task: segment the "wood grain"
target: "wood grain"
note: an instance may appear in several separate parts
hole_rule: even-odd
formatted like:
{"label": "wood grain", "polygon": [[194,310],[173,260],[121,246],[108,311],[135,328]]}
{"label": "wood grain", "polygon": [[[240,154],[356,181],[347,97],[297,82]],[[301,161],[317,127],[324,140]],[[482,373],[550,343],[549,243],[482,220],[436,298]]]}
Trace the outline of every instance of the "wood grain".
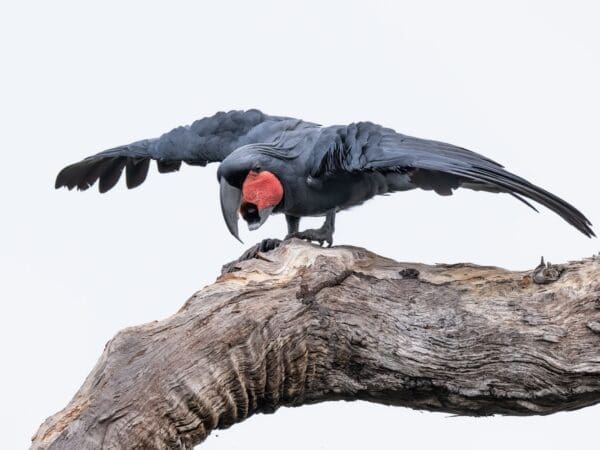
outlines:
{"label": "wood grain", "polygon": [[434,266],[392,261],[357,247],[320,248],[294,239],[257,259],[236,263],[213,284],[194,294],[177,313],[166,319],[122,330],[108,343],[98,363],[67,407],[44,421],[33,439],[32,449],[193,448],[217,428],[226,428],[256,413],[271,413],[281,406],[293,406],[339,399],[358,399],[413,408],[467,415],[511,414],[518,415],[545,414],[584,407],[600,401],[600,258],[592,258],[559,266],[545,264],[530,273],[464,264]]}

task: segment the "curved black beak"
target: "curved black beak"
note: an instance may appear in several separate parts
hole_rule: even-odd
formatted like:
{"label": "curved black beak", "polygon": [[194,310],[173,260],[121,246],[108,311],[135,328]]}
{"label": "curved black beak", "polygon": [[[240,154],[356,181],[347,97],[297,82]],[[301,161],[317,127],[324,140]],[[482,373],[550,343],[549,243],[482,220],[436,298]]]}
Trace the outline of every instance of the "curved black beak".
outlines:
{"label": "curved black beak", "polygon": [[244,243],[239,237],[238,226],[238,211],[240,206],[242,194],[241,190],[232,186],[226,181],[224,177],[221,177],[220,186],[220,200],[223,217],[230,232],[239,242]]}
{"label": "curved black beak", "polygon": [[268,207],[257,211],[259,212],[258,213],[258,221],[250,222],[248,223],[248,227],[250,231],[252,231],[258,229],[265,222],[272,212],[274,208],[275,207]]}

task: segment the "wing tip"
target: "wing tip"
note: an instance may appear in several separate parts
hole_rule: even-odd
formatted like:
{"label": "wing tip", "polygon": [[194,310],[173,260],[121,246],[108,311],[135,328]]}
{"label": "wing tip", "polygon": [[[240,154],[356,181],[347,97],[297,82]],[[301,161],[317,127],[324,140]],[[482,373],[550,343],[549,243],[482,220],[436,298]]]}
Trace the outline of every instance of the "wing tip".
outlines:
{"label": "wing tip", "polygon": [[522,197],[526,197],[537,202],[548,208],[560,216],[567,222],[589,238],[597,236],[591,228],[592,224],[583,213],[569,203],[554,194],[541,188],[522,178],[503,169],[500,170],[488,167],[472,167],[467,170],[457,170],[458,174],[464,176],[496,185],[504,192],[508,193],[534,209],[536,209]]}
{"label": "wing tip", "polygon": [[104,193],[111,189],[118,181],[128,158],[111,156],[104,158],[87,158],[81,161],[65,167],[59,172],[54,183],[55,189],[59,189],[65,186],[69,191],[75,188],[79,191],[85,191],[95,184],[99,179],[99,189],[100,193]]}
{"label": "wing tip", "polygon": [[85,190],[89,186],[78,186],[80,183],[76,180],[80,177],[78,173],[81,162],[64,167],[57,175],[54,184],[55,189],[59,189],[65,186],[70,192],[73,188],[78,187],[78,190]]}
{"label": "wing tip", "polygon": [[597,237],[595,233],[591,227],[592,227],[592,223],[587,220],[586,218],[587,223],[585,224],[584,228],[579,231],[581,231],[589,238],[595,238]]}

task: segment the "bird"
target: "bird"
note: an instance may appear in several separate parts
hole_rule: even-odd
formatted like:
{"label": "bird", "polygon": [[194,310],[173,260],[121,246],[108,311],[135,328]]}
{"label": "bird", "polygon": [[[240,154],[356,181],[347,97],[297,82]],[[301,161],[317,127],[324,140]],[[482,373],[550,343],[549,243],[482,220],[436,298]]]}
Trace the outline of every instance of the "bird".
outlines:
{"label": "bird", "polygon": [[[151,160],[156,160],[159,173],[177,172],[183,163],[194,166],[205,166],[210,163],[220,163],[217,172],[223,218],[230,233],[240,241],[238,224],[240,216],[251,230],[256,230],[273,214],[284,214],[287,222],[287,238],[297,238],[324,245],[332,246],[336,213],[359,205],[376,196],[420,188],[446,197],[459,188],[511,195],[536,211],[531,200],[552,210],[587,237],[595,237],[591,222],[577,209],[557,196],[508,171],[500,164],[478,153],[447,143],[409,136],[369,121],[340,125],[326,126],[290,117],[267,115],[256,109],[220,112],[172,130],[156,138],[141,140],[100,152],[62,169],[57,175],[55,188],[86,190],[98,182],[100,194],[106,192],[115,186],[124,170],[127,188],[134,188],[145,182]],[[322,227],[300,231],[299,226],[302,217],[325,216]],[[275,240],[264,240],[263,251],[275,246]]]}

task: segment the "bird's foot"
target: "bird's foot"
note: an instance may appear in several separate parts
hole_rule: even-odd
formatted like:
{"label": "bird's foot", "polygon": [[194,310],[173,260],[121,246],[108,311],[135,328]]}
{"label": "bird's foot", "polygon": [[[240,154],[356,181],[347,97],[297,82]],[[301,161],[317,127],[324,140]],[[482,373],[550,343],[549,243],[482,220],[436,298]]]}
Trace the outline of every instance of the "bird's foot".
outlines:
{"label": "bird's foot", "polygon": [[318,242],[321,247],[325,243],[329,244],[326,246],[331,247],[333,242],[333,230],[327,227],[323,228],[315,229],[309,229],[302,231],[291,233],[287,235],[285,239],[297,238],[311,242]]}
{"label": "bird's foot", "polygon": [[252,259],[260,259],[260,254],[273,250],[281,245],[282,241],[279,239],[265,239],[260,242],[256,244],[248,249],[236,260],[223,265],[221,272],[223,274],[227,273],[234,272],[240,269],[238,265],[240,262]]}

